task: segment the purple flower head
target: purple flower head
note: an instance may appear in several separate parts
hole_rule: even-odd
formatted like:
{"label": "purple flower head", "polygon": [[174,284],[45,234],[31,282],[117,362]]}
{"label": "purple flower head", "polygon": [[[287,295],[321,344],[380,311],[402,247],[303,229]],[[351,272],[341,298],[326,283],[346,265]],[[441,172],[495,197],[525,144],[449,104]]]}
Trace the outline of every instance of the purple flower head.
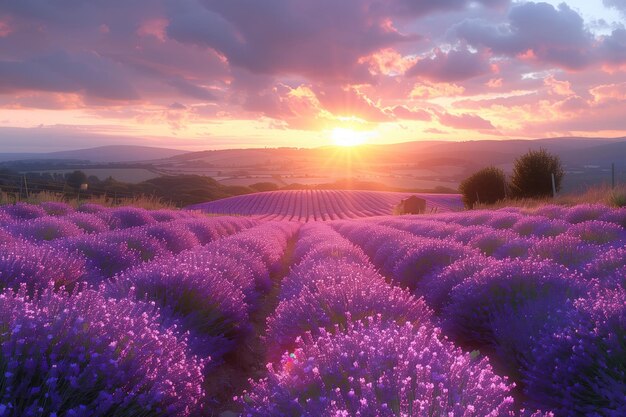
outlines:
{"label": "purple flower head", "polygon": [[338,283],[351,278],[360,279],[364,282],[373,282],[377,281],[384,282],[384,278],[369,264],[364,264],[343,258],[320,259],[314,258],[307,258],[307,260],[293,268],[287,276],[282,281],[279,299],[284,300],[295,298],[306,288],[314,292],[317,280],[326,281],[330,285],[333,283]]}
{"label": "purple flower head", "polygon": [[485,224],[495,229],[509,229],[519,221],[522,217],[520,214],[503,211],[494,211],[492,218]]}
{"label": "purple flower head", "polygon": [[486,226],[473,225],[473,226],[462,227],[453,234],[452,238],[457,241],[463,244],[467,244],[473,239],[478,236],[494,232],[493,228]]}
{"label": "purple flower head", "polygon": [[100,235],[85,235],[66,239],[60,239],[54,242],[56,247],[63,248],[71,252],[77,252],[87,260],[87,268],[89,272],[89,280],[97,282],[105,278],[110,277],[122,271],[142,262],[138,252],[130,249],[126,243],[122,242],[117,242],[102,238]]}
{"label": "purple flower head", "polygon": [[511,385],[504,379],[495,375],[486,359],[478,360],[456,348],[442,337],[438,329],[407,323],[400,325],[370,317],[364,322],[348,323],[344,332],[337,331],[333,333],[322,332],[318,339],[309,334],[298,340],[294,353],[284,354],[280,364],[268,366],[269,374],[267,378],[253,383],[251,390],[241,397],[245,416],[362,416],[392,417],[397,415],[426,416],[460,415],[467,416],[506,416],[513,408],[513,400],[510,396]]}
{"label": "purple flower head", "polygon": [[444,327],[459,341],[472,348],[478,348],[494,345],[493,319],[507,315],[512,320],[525,319],[516,313],[529,303],[544,299],[557,305],[584,294],[587,288],[578,277],[563,266],[549,261],[523,260],[515,260],[494,261],[489,265],[454,287],[450,295],[450,301],[443,311]]}
{"label": "purple flower head", "polygon": [[225,347],[221,345],[216,346],[211,343],[223,338],[224,344],[230,344],[245,335],[248,330],[248,315],[243,293],[228,278],[227,274],[221,274],[219,269],[197,268],[193,265],[178,262],[172,258],[160,262],[152,262],[126,272],[120,276],[113,282],[107,285],[107,293],[121,300],[131,294],[139,301],[153,302],[162,312],[164,322],[178,325],[183,332],[189,332],[191,346],[195,352],[204,355],[214,354]]}
{"label": "purple flower head", "polygon": [[74,212],[64,218],[71,222],[78,227],[85,233],[90,234],[100,233],[105,232],[109,230],[106,222],[97,216],[93,214],[88,213]]}
{"label": "purple flower head", "polygon": [[609,210],[603,215],[598,219],[600,220],[613,223],[621,226],[626,228],[626,207],[622,207],[618,208],[613,208]]}
{"label": "purple flower head", "polygon": [[46,288],[52,285],[57,288],[64,286],[69,290],[78,282],[86,277],[87,271],[85,259],[75,253],[59,248],[47,246],[38,246],[28,242],[17,241],[0,246],[0,289],[10,288],[16,289],[23,283],[30,293]]}
{"label": "purple flower head", "polygon": [[181,224],[177,222],[171,222],[169,223],[162,223],[146,227],[145,232],[147,236],[155,238],[163,242],[166,248],[173,253],[178,253],[184,250],[200,245],[200,242],[193,233],[188,230]]}
{"label": "purple flower head", "polygon": [[37,205],[33,205],[19,202],[19,203],[4,206],[0,209],[9,215],[14,219],[19,221],[26,220],[37,219],[35,218],[43,217],[47,215],[44,209]]}
{"label": "purple flower head", "polygon": [[160,210],[154,210],[150,211],[150,215],[154,218],[155,221],[160,222],[169,222],[174,221],[180,219],[188,218],[188,213],[190,212],[175,210],[162,209]]}
{"label": "purple flower head", "polygon": [[440,312],[444,306],[448,303],[451,291],[454,287],[473,275],[487,267],[491,264],[492,260],[482,255],[477,255],[458,260],[443,269],[439,273],[428,275],[418,282],[415,293],[423,296],[429,307],[436,312]]}
{"label": "purple flower head", "polygon": [[620,286],[626,289],[626,247],[610,249],[601,253],[585,266],[583,273],[586,278],[591,279],[598,279],[602,286],[609,288],[616,288]]}
{"label": "purple flower head", "polygon": [[70,214],[74,212],[74,209],[69,205],[65,203],[59,202],[41,202],[40,207],[44,209],[48,215],[55,216],[65,216]]}
{"label": "purple flower head", "polygon": [[534,366],[525,372],[526,394],[531,405],[553,410],[557,416],[620,416],[626,413],[626,312],[626,292],[621,288],[589,298],[576,301],[576,309],[569,319],[568,325],[556,332],[547,332],[531,353],[535,358]]}
{"label": "purple flower head", "polygon": [[597,246],[585,243],[580,238],[566,234],[555,236],[537,240],[529,249],[529,256],[544,259],[550,260],[573,269],[581,269],[597,255],[599,250]]}
{"label": "purple flower head", "polygon": [[460,259],[472,256],[476,256],[477,252],[453,241],[433,239],[423,239],[416,245],[408,249],[404,254],[395,264],[393,268],[393,279],[403,286],[415,289],[420,280],[429,275],[439,273],[442,269]]}
{"label": "purple flower head", "polygon": [[564,214],[563,218],[567,221],[573,224],[579,223],[591,220],[596,220],[602,217],[610,210],[607,206],[599,204],[581,204],[568,208]]}
{"label": "purple flower head", "polygon": [[546,217],[550,219],[563,219],[568,210],[566,207],[555,205],[545,204],[532,211],[533,214]]}
{"label": "purple flower head", "polygon": [[543,216],[526,216],[519,219],[512,228],[512,230],[522,236],[536,236],[540,237],[555,236],[560,234],[566,232],[570,225],[570,224],[562,220],[551,220]]}
{"label": "purple flower head", "polygon": [[202,377],[203,362],[188,355],[186,343],[158,324],[158,312],[151,306],[126,300],[115,301],[104,297],[96,291],[87,290],[71,295],[43,291],[35,302],[22,291],[15,293],[9,290],[0,296],[0,328],[4,329],[0,334],[0,402],[3,406],[3,413],[13,416],[94,416],[128,415],[157,416],[188,416],[196,411],[203,398]]}
{"label": "purple flower head", "polygon": [[108,221],[112,229],[124,229],[132,227],[142,226],[156,223],[156,222],[148,210],[132,207],[122,207],[109,210],[108,217]]}
{"label": "purple flower head", "polygon": [[12,227],[14,233],[30,241],[38,242],[39,241],[49,241],[61,238],[83,235],[83,231],[73,223],[65,218],[49,216],[45,216],[26,222],[21,222]]}
{"label": "purple flower head", "polygon": [[269,352],[274,354],[271,359],[294,347],[296,338],[303,335],[308,331],[317,337],[321,327],[331,332],[336,328],[344,331],[350,318],[360,320],[377,314],[384,321],[393,321],[401,324],[407,321],[426,326],[430,321],[432,314],[423,301],[414,297],[407,291],[389,285],[381,279],[372,280],[367,276],[358,273],[337,281],[315,280],[311,288],[305,287],[296,298],[281,301],[273,315],[268,318],[267,325],[266,339],[269,346]]}
{"label": "purple flower head", "polygon": [[616,244],[623,245],[623,241],[626,236],[626,231],[619,225],[612,223],[596,220],[591,220],[578,223],[569,228],[567,234],[578,238],[587,243],[599,245],[610,243],[620,240],[621,241]]}
{"label": "purple flower head", "polygon": [[495,230],[477,235],[469,241],[468,246],[478,249],[484,254],[488,256],[494,255],[501,247],[510,242],[520,239],[519,235],[513,232],[506,230]]}

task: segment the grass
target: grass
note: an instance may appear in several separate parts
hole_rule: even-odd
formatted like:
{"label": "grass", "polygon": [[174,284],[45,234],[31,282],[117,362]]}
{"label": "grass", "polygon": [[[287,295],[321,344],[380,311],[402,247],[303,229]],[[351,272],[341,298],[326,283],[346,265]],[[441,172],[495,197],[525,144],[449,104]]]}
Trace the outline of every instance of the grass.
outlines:
{"label": "grass", "polygon": [[494,209],[507,207],[536,208],[548,204],[553,204],[566,206],[570,206],[580,204],[604,204],[611,207],[626,207],[626,185],[617,186],[614,190],[610,186],[604,185],[591,187],[582,193],[559,194],[555,198],[547,197],[549,198],[532,199],[528,198],[524,199],[509,199],[501,200],[493,204],[479,204],[474,209]]}
{"label": "grass", "polygon": [[153,196],[140,195],[127,198],[112,198],[106,195],[94,196],[69,196],[66,194],[43,191],[38,193],[29,195],[28,197],[21,197],[16,193],[12,193],[0,192],[0,205],[7,204],[14,204],[18,202],[37,204],[44,202],[60,202],[68,204],[76,208],[82,204],[87,203],[98,204],[107,207],[130,206],[153,210],[162,209],[178,209],[175,205],[160,198]]}

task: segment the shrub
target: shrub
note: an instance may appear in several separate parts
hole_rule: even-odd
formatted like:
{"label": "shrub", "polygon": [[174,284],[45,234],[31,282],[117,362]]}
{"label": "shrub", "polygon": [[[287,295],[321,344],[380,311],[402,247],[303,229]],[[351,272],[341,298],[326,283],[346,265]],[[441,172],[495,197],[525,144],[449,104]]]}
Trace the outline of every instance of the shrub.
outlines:
{"label": "shrub", "polygon": [[462,182],[459,187],[459,191],[461,192],[464,205],[468,208],[472,208],[478,203],[492,204],[506,197],[506,178],[504,173],[501,169],[491,166],[476,172]]}
{"label": "shrub", "polygon": [[511,386],[506,379],[495,375],[487,359],[477,359],[468,353],[464,353],[442,337],[440,330],[408,323],[402,325],[381,322],[373,317],[363,322],[349,323],[345,332],[328,333],[323,331],[318,339],[308,334],[297,342],[297,347],[293,353],[283,355],[280,365],[268,365],[269,373],[268,378],[253,383],[251,391],[243,393],[244,416],[317,416],[321,417],[350,416],[377,416],[381,417],[412,416],[424,417],[433,416],[506,416],[513,411],[513,399],[510,395]]}
{"label": "shrub", "polygon": [[518,198],[537,198],[548,197],[552,195],[552,184],[551,175],[554,174],[556,191],[560,190],[564,172],[559,157],[548,153],[544,148],[537,151],[529,150],[529,152],[516,159],[511,178],[511,191],[514,196]]}

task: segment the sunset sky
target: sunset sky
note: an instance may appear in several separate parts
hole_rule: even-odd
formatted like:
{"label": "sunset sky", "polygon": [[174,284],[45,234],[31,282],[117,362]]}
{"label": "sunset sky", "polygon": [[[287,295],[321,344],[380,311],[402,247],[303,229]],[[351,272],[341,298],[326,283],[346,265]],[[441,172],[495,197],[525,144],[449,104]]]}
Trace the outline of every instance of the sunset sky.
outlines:
{"label": "sunset sky", "polygon": [[5,0],[0,3],[0,152],[46,151],[123,143],[180,148],[189,150],[258,146],[319,146],[344,141],[387,143],[415,140],[455,140],[550,137],[555,136],[626,136],[626,0],[591,0],[536,2],[494,0]]}

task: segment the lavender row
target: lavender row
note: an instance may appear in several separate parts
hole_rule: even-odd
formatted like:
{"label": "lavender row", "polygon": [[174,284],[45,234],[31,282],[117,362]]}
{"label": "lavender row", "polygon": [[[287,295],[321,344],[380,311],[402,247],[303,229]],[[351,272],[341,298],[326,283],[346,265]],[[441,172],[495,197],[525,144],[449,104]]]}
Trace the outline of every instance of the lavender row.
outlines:
{"label": "lavender row", "polygon": [[494,373],[487,359],[476,360],[444,339],[431,320],[431,313],[422,300],[412,296],[406,291],[389,285],[369,264],[364,253],[324,224],[316,223],[303,226],[295,251],[296,265],[284,281],[281,290],[281,301],[275,312],[268,320],[266,339],[270,347],[270,358],[276,360],[276,352],[285,351],[279,361],[268,365],[268,377],[256,382],[241,398],[245,416],[332,416],[365,415],[389,416],[404,415],[515,415],[513,400],[509,395],[512,385]]}
{"label": "lavender row", "polygon": [[215,363],[224,354],[233,348],[237,342],[242,342],[250,333],[249,313],[257,308],[259,298],[271,289],[271,274],[280,268],[289,241],[297,231],[298,223],[266,223],[222,239],[218,242],[184,251],[174,256],[160,258],[128,270],[104,285],[105,294],[121,299],[130,296],[138,300],[153,302],[163,313],[164,323],[169,326],[175,325],[182,334],[189,333],[191,350],[203,357],[211,356]]}
{"label": "lavender row", "polygon": [[[488,353],[500,371],[512,377],[523,390],[528,405],[554,411],[557,416],[584,415],[620,415],[626,408],[626,366],[623,360],[626,337],[624,317],[626,313],[624,230],[617,223],[591,218],[589,214],[618,217],[610,211],[593,211],[588,207],[573,208],[577,222],[571,224],[545,218],[524,222],[523,215],[516,212],[484,212],[433,216],[437,221],[446,216],[465,226],[454,231],[455,225],[431,220],[384,219],[379,222],[396,227],[381,226],[374,221],[336,222],[331,224],[363,249],[387,277],[423,297],[439,317],[445,332],[464,347]],[[536,230],[550,231],[548,235],[526,238],[514,231],[519,224],[533,225]],[[522,249],[505,257],[503,249],[517,244]]]}
{"label": "lavender row", "polygon": [[38,205],[22,203],[0,206],[0,227],[11,226],[21,234],[28,234],[31,230],[28,226],[35,222],[42,229],[46,223],[51,229],[56,224],[58,229],[68,228],[67,233],[71,233],[73,228],[78,228],[78,233],[97,233],[109,230],[117,230],[179,220],[201,218],[205,216],[195,211],[183,210],[148,210],[129,206],[113,208],[108,208],[95,204],[87,203],[80,206],[76,209],[67,204],[58,202],[45,202]]}

